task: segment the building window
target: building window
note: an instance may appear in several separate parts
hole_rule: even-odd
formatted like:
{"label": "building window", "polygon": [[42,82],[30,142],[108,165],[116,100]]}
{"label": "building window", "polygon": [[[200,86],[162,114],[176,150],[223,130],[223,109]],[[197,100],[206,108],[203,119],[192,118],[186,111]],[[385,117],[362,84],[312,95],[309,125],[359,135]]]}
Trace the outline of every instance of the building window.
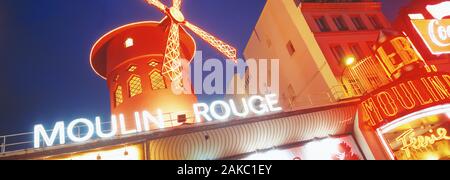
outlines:
{"label": "building window", "polygon": [[152,87],[153,90],[157,90],[166,89],[166,85],[164,79],[162,75],[159,71],[154,71],[150,74],[150,78]]}
{"label": "building window", "polygon": [[115,105],[116,107],[123,103],[123,96],[122,87],[120,86],[118,86],[115,92]]}
{"label": "building window", "polygon": [[353,23],[355,26],[357,30],[367,30],[367,26],[364,23],[361,17],[359,16],[355,16],[351,18]]}
{"label": "building window", "polygon": [[336,16],[338,17],[334,17],[333,20],[337,27],[340,31],[347,31],[348,29],[348,27],[343,17],[341,16]]}
{"label": "building window", "polygon": [[376,15],[370,15],[372,16],[368,16],[368,18],[373,26],[374,26],[375,29],[382,29],[384,28],[379,19]]}
{"label": "building window", "polygon": [[268,47],[270,48],[272,46],[272,42],[268,37],[266,41]]}
{"label": "building window", "polygon": [[125,48],[128,48],[134,46],[134,40],[131,38],[127,38],[124,43]]}
{"label": "building window", "polygon": [[354,57],[358,60],[360,60],[364,58],[364,54],[361,48],[358,44],[350,44],[350,47]]}
{"label": "building window", "polygon": [[141,79],[137,76],[133,76],[130,80],[128,84],[129,85],[129,89],[130,97],[133,97],[142,93],[143,91]]}
{"label": "building window", "polygon": [[321,32],[327,32],[331,31],[331,30],[326,20],[325,16],[323,16],[315,18],[315,21]]}
{"label": "building window", "polygon": [[290,56],[294,56],[293,55],[296,51],[294,46],[292,42],[290,41],[289,41],[286,46]]}
{"label": "building window", "polygon": [[332,46],[331,49],[335,57],[339,64],[342,64],[345,57],[345,52],[342,46],[338,45],[334,46]]}
{"label": "building window", "polygon": [[149,66],[154,67],[158,66],[160,64],[158,62],[154,61],[153,61],[149,63]]}
{"label": "building window", "polygon": [[137,68],[137,66],[133,65],[131,65],[128,69],[129,72],[135,72]]}

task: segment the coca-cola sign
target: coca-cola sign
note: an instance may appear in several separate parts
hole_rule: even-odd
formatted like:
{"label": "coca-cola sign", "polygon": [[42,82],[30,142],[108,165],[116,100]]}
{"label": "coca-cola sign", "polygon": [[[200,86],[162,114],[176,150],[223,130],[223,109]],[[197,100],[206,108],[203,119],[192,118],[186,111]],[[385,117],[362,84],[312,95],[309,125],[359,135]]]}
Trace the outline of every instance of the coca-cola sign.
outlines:
{"label": "coca-cola sign", "polygon": [[412,20],[412,22],[417,31],[424,41],[429,49],[432,53],[437,55],[450,53],[450,19],[446,19],[440,20],[435,19],[431,20]]}
{"label": "coca-cola sign", "polygon": [[432,20],[429,24],[428,28],[429,34],[430,37],[434,44],[435,44],[441,47],[446,47],[450,46],[450,25],[441,24],[440,21],[436,20]]}
{"label": "coca-cola sign", "polygon": [[425,19],[422,14],[410,14],[410,17],[416,17],[412,19],[412,23],[414,27],[419,34],[422,38],[432,54],[438,55],[442,54],[446,54],[450,53],[450,19],[445,19],[445,17],[450,17],[450,1],[446,1],[441,3],[433,5],[428,5],[426,8],[428,12],[432,15],[434,19]]}

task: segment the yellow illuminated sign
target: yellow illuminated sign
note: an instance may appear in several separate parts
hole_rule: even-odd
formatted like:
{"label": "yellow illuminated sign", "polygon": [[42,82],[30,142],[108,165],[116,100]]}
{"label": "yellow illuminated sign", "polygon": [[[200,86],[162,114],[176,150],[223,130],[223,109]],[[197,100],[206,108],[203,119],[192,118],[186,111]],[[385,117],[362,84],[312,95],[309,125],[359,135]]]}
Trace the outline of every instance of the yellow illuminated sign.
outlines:
{"label": "yellow illuminated sign", "polygon": [[[415,130],[414,129],[410,129],[408,130],[398,137],[396,139],[397,142],[401,142],[404,146],[400,149],[405,152],[406,156],[411,159],[411,151],[412,149],[417,150],[421,150],[429,147],[435,144],[436,142],[444,140],[450,140],[450,138],[446,129],[444,128],[437,128],[436,133],[429,136],[416,136]],[[431,129],[429,133],[434,133]]]}
{"label": "yellow illuminated sign", "polygon": [[392,78],[392,76],[396,73],[403,67],[418,61],[422,60],[410,42],[406,37],[399,36],[390,40],[386,43],[379,47],[376,52],[377,56],[384,66],[386,71],[387,75]]}
{"label": "yellow illuminated sign", "polygon": [[450,53],[450,19],[444,19],[440,20],[436,19],[415,19],[411,21],[413,25],[416,30],[427,46],[431,53],[437,55]]}

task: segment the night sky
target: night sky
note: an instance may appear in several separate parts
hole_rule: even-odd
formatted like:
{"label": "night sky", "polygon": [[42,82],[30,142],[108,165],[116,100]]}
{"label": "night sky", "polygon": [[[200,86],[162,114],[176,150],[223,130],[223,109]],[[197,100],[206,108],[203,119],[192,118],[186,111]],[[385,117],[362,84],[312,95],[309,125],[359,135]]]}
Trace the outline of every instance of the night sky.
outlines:
{"label": "night sky", "polygon": [[[164,16],[153,7],[148,6],[143,0],[0,0],[0,60],[2,64],[0,74],[0,135],[32,131],[34,125],[42,123],[50,127],[57,121],[70,121],[79,117],[92,118],[99,115],[109,119],[110,111],[108,89],[104,80],[96,76],[89,64],[89,54],[91,46],[103,34],[116,27],[133,22],[148,20],[159,20]],[[244,49],[266,0],[185,0],[182,10],[189,21],[201,27],[236,47],[240,52]],[[404,6],[410,0],[381,0],[384,4],[384,12],[390,20],[394,19],[400,7]],[[197,38],[198,50],[203,50],[204,57],[221,57],[206,44]],[[198,97],[202,100],[208,100],[208,97]],[[168,0],[164,3],[171,4]]]}

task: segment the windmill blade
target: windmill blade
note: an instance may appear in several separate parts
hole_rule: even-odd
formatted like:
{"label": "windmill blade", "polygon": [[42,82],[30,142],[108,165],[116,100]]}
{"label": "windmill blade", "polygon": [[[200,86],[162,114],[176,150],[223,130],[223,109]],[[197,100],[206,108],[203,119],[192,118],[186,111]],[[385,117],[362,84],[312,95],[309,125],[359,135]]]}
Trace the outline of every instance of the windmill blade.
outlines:
{"label": "windmill blade", "polygon": [[167,8],[163,3],[158,0],[146,0],[148,4],[152,5],[158,8],[160,11],[165,12],[166,8]]}
{"label": "windmill blade", "polygon": [[227,58],[236,62],[237,62],[237,50],[233,47],[220,40],[208,33],[196,26],[186,21],[184,24],[184,25],[190,29],[204,40],[214,47],[227,57]]}
{"label": "windmill blade", "polygon": [[181,64],[180,56],[180,52],[179,25],[176,23],[172,23],[170,29],[170,31],[168,37],[164,60],[163,69],[163,75],[167,76],[168,77],[172,80],[172,82],[180,81],[182,79]]}
{"label": "windmill blade", "polygon": [[179,10],[181,9],[182,0],[173,0],[173,7]]}

